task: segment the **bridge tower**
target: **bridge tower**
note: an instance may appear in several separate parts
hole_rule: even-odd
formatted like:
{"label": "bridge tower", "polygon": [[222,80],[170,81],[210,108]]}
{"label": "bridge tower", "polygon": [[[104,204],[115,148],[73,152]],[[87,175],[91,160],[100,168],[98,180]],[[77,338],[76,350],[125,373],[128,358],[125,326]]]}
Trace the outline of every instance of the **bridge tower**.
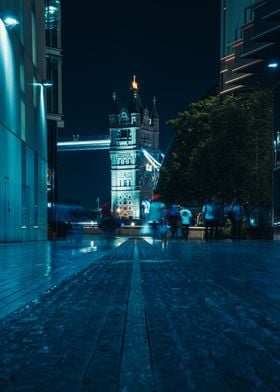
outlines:
{"label": "bridge tower", "polygon": [[111,142],[110,147],[111,171],[111,211],[122,218],[135,219],[141,218],[141,206],[145,200],[151,199],[153,192],[159,173],[159,169],[154,162],[158,163],[160,154],[159,147],[159,118],[156,106],[156,101],[154,97],[150,110],[143,107],[142,101],[138,91],[138,84],[134,75],[132,82],[128,104],[124,107],[119,107],[117,97],[115,93],[113,93],[112,109],[109,115],[110,133]]}

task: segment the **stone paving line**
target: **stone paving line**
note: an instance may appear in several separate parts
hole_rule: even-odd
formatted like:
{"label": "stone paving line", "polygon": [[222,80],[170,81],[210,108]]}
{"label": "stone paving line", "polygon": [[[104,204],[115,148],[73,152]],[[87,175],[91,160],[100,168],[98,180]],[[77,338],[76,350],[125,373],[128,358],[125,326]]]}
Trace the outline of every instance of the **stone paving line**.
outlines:
{"label": "stone paving line", "polygon": [[73,276],[0,322],[0,391],[11,392],[24,391],[114,391],[118,392],[141,391],[280,391],[280,327],[278,323],[234,293],[209,278],[202,269],[194,270],[190,264],[181,262],[144,241],[131,239],[96,262],[88,268]]}

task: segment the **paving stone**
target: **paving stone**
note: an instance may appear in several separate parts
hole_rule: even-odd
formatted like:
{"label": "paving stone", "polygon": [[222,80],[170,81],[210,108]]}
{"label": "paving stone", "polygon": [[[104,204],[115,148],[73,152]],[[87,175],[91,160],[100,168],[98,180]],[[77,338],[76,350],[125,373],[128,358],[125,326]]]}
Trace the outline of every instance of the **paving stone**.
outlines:
{"label": "paving stone", "polygon": [[98,260],[49,289],[0,321],[0,391],[48,392],[53,391],[109,391],[119,392],[142,391],[211,391],[280,391],[280,308],[277,308],[280,296],[279,263],[280,245],[273,243],[248,242],[236,245],[226,241],[210,244],[179,241],[170,241],[164,250],[159,241],[152,245],[143,240],[130,239]]}

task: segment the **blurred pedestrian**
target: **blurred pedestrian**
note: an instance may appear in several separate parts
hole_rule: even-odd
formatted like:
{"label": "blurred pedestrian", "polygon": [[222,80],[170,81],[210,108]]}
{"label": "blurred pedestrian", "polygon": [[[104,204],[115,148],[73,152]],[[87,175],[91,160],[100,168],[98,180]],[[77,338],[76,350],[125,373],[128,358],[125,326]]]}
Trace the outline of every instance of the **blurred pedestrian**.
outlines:
{"label": "blurred pedestrian", "polygon": [[163,248],[165,248],[167,244],[167,236],[169,228],[168,227],[168,223],[166,217],[162,217],[159,223],[159,234],[160,238]]}
{"label": "blurred pedestrian", "polygon": [[101,208],[101,218],[98,224],[98,227],[103,231],[105,235],[109,236],[113,234],[115,231],[120,225],[119,218],[118,220],[113,216],[111,212],[110,203],[106,202]]}
{"label": "blurred pedestrian", "polygon": [[156,237],[157,239],[159,234],[158,229],[159,231],[159,225],[161,221],[161,218],[165,216],[165,204],[160,200],[160,196],[159,194],[155,194],[152,199],[150,204],[149,217],[149,222],[152,228],[152,236],[155,241]]}
{"label": "blurred pedestrian", "polygon": [[229,212],[229,217],[231,221],[232,225],[232,237],[233,241],[239,241],[241,238],[241,230],[243,222],[244,216],[244,211],[243,204],[240,198],[237,194],[236,196],[231,204]]}
{"label": "blurred pedestrian", "polygon": [[223,231],[225,222],[224,209],[224,199],[221,193],[222,192],[219,192],[213,196],[214,210],[214,238],[218,240],[219,236],[220,231]]}
{"label": "blurred pedestrian", "polygon": [[179,210],[179,212],[181,219],[181,229],[183,237],[186,240],[188,240],[189,232],[189,228],[192,222],[193,216],[192,212],[188,209],[183,207]]}
{"label": "blurred pedestrian", "polygon": [[167,213],[167,218],[171,233],[171,237],[174,238],[180,221],[180,216],[178,208],[175,204],[172,204],[168,210]]}
{"label": "blurred pedestrian", "polygon": [[202,207],[203,219],[205,226],[205,239],[208,243],[208,241],[212,241],[214,237],[214,229],[215,215],[215,211],[214,213],[215,206],[212,199],[208,199]]}

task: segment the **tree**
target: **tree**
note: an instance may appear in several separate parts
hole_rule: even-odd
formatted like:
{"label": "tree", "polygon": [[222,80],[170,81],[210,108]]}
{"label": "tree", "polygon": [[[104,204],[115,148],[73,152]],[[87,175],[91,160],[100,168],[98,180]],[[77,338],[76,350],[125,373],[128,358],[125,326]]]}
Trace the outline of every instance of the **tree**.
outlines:
{"label": "tree", "polygon": [[272,166],[272,104],[271,93],[267,91],[259,91],[230,96],[212,96],[192,104],[186,112],[179,113],[178,117],[168,122],[171,127],[175,128],[176,134],[171,154],[162,168],[157,190],[164,198],[168,202],[190,203],[195,201],[199,203],[218,192],[222,192],[227,200],[231,200],[235,191],[239,191],[244,198],[251,202],[262,201],[271,202]]}

